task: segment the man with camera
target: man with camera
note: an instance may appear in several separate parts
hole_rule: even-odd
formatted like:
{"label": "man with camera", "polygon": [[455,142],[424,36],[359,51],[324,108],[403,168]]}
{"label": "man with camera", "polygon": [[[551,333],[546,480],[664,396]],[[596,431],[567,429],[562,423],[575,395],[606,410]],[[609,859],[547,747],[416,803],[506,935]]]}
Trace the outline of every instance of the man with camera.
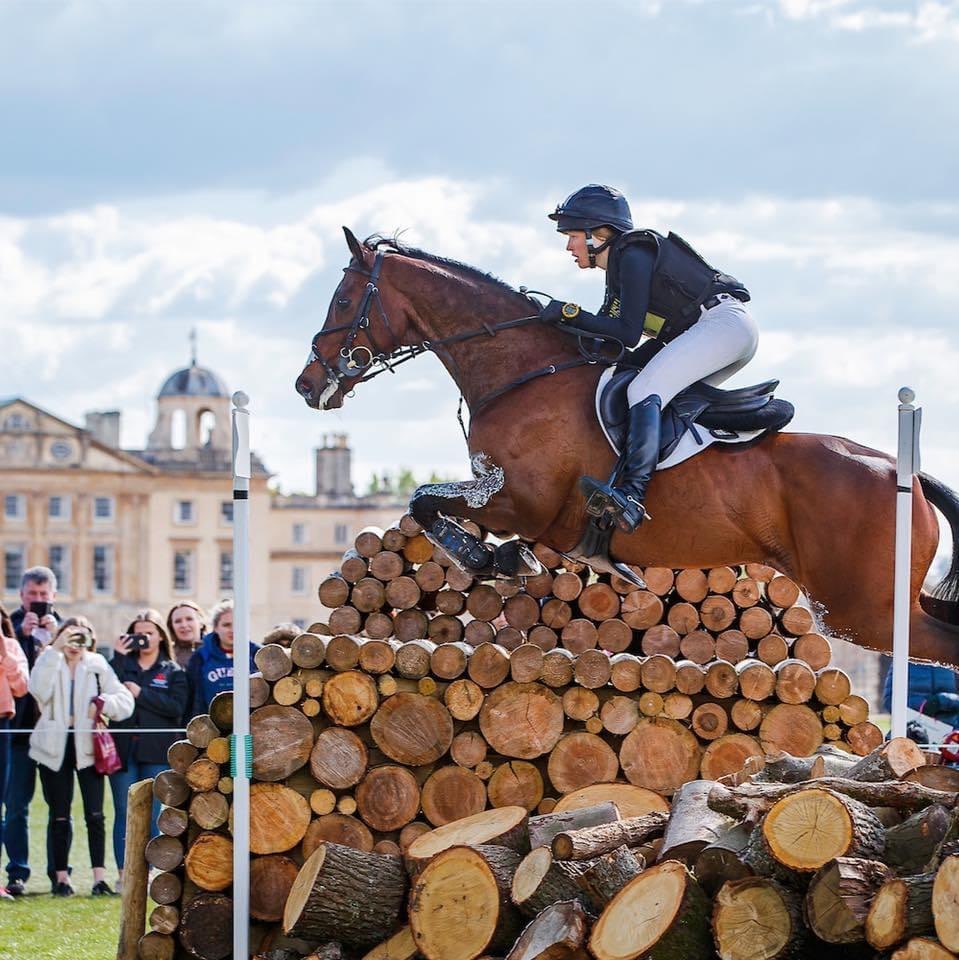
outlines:
{"label": "man with camera", "polygon": [[[10,761],[7,787],[3,798],[4,838],[8,859],[6,867],[8,877],[7,892],[13,896],[22,896],[30,875],[29,856],[29,810],[36,788],[37,764],[29,755],[29,736],[36,723],[38,710],[34,699],[29,693],[15,699],[15,714],[10,723],[11,730],[22,731],[11,736]],[[16,635],[31,673],[38,655],[53,641],[62,619],[54,608],[57,586],[56,575],[48,567],[34,566],[22,574],[20,592],[21,606],[10,615]],[[52,836],[48,828],[47,843],[47,872],[53,886],[56,876],[53,869]]]}

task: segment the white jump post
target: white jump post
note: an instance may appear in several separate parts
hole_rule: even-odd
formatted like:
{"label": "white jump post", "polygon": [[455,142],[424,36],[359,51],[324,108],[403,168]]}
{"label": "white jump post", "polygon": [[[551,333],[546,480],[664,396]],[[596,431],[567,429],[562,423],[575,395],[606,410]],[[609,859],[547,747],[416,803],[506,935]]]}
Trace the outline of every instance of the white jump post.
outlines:
{"label": "white jump post", "polygon": [[234,668],[233,681],[233,734],[231,738],[231,771],[233,779],[233,958],[244,960],[249,956],[249,801],[252,770],[252,747],[249,718],[249,657],[250,627],[249,576],[249,491],[251,472],[248,396],[240,390],[232,395],[233,477]]}
{"label": "white jump post", "polygon": [[912,486],[914,475],[920,470],[919,435],[921,420],[921,408],[914,406],[915,393],[909,386],[899,389],[898,427],[894,594],[892,712],[891,734],[895,737],[904,737],[906,733],[907,715],[910,601],[911,595]]}

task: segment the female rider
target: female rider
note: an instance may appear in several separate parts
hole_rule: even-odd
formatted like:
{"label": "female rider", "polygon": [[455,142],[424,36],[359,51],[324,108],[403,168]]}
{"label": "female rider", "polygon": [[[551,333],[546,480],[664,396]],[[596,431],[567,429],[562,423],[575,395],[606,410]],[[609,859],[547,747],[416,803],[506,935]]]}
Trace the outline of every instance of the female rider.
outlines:
{"label": "female rider", "polygon": [[716,386],[740,370],[755,354],[758,341],[757,326],[744,305],[751,297],[740,281],[711,267],[679,236],[634,229],[628,204],[619,190],[592,183],[572,193],[549,217],[568,238],[567,247],[580,269],[600,268],[606,272],[606,296],[598,314],[591,314],[575,304],[552,300],[542,311],[543,319],[621,341],[627,347],[634,347],[645,333],[650,339],[641,349],[645,364],[628,387],[629,419],[622,471],[616,486],[591,477],[581,477],[580,487],[587,499],[587,512],[594,516],[609,514],[621,530],[630,534],[648,515],[645,508],[646,490],[659,455],[662,409],[683,389],[700,380]]}

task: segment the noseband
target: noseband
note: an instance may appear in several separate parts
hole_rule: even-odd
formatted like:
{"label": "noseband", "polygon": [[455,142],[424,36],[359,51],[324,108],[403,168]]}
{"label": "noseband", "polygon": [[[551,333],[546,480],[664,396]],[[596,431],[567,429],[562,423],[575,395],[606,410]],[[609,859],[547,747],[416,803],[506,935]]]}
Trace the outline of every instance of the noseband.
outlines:
{"label": "noseband", "polygon": [[[377,283],[381,271],[384,254],[377,252],[372,269],[368,272],[352,265],[345,267],[344,272],[351,271],[360,273],[368,277],[363,296],[352,322],[319,331],[313,338],[309,362],[316,362],[320,364],[327,376],[327,383],[320,401],[321,403],[340,387],[344,380],[360,376],[359,383],[386,369],[392,369],[390,361],[395,351],[388,353],[379,347],[370,320],[371,309],[374,303],[378,306],[380,315],[391,338],[393,331],[381,299]],[[322,337],[338,333],[346,331],[335,370],[325,359],[317,348],[317,341]],[[371,347],[354,345],[360,331],[365,331]],[[361,376],[376,365],[381,368]]]}

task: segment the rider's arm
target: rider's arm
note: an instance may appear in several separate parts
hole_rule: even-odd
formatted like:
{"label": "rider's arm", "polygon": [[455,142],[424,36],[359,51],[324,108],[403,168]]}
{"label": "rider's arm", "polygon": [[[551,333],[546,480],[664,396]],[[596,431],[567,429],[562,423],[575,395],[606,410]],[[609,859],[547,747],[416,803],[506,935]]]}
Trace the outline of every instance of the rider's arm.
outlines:
{"label": "rider's arm", "polygon": [[641,339],[649,305],[651,284],[655,259],[655,252],[642,245],[631,245],[624,250],[620,260],[620,316],[621,330],[620,339],[628,345],[635,345]]}
{"label": "rider's arm", "polygon": [[620,266],[619,316],[614,317],[604,313],[594,314],[581,309],[576,315],[565,320],[570,326],[603,336],[616,338],[628,346],[634,346],[641,338],[649,301],[650,287],[655,259],[655,253],[637,245],[628,247],[622,254]]}

